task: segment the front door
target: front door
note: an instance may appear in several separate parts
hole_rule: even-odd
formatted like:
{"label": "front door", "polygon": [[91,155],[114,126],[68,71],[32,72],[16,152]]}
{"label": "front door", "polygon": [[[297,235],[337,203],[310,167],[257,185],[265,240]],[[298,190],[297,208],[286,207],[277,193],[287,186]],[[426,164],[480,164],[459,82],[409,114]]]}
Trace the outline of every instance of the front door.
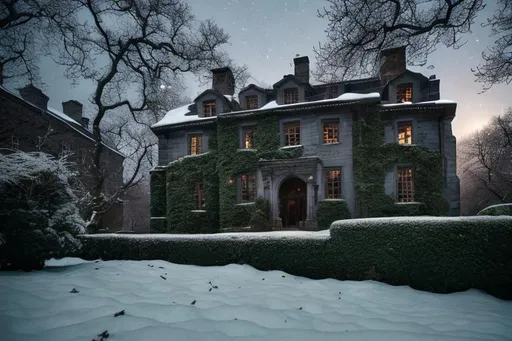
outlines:
{"label": "front door", "polygon": [[279,190],[280,216],[283,227],[298,228],[301,221],[306,221],[306,209],[307,205],[306,196],[306,183],[299,178],[294,177],[288,179],[283,182]]}

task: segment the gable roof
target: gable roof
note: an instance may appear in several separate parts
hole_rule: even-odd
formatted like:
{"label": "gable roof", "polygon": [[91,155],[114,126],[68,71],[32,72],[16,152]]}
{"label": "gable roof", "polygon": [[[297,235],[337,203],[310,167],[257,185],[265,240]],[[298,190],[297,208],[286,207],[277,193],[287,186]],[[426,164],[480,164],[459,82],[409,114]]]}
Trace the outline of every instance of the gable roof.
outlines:
{"label": "gable roof", "polygon": [[274,84],[273,87],[275,89],[277,88],[286,82],[291,81],[295,82],[298,85],[309,85],[310,87],[309,83],[302,82],[296,77],[292,74],[287,74],[289,75],[284,75],[282,79]]}
{"label": "gable roof", "polygon": [[252,83],[247,86],[243,88],[239,91],[239,94],[251,89],[253,89],[261,92],[264,93],[268,94],[273,92],[273,90],[271,89],[266,89],[258,86]]}
{"label": "gable roof", "polygon": [[[36,106],[15,93],[0,85],[0,90],[22,102],[26,105],[31,107],[37,111],[35,112],[41,112],[58,121],[64,124],[73,130],[89,140],[95,141],[91,132],[86,129],[79,123],[70,117],[63,113],[55,109],[49,107],[45,110],[42,109]],[[103,146],[109,149],[115,153],[125,158],[123,154],[111,146],[104,142],[102,142]]]}
{"label": "gable roof", "polygon": [[201,93],[194,99],[194,103],[195,103],[202,97],[208,94],[212,94],[216,97],[221,99],[224,103],[228,105],[229,108],[233,110],[237,108],[237,104],[234,96],[226,95],[224,95],[220,92],[216,90],[211,89],[207,89]]}

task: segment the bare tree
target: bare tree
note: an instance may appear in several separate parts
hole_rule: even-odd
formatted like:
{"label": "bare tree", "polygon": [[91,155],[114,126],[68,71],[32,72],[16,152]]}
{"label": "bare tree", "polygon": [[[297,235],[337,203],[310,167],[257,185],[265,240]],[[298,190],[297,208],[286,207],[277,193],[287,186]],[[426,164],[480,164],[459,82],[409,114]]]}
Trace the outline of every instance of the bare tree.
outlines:
{"label": "bare tree", "polygon": [[[67,67],[67,75],[72,78],[89,80],[95,85],[91,101],[95,109],[95,113],[92,126],[95,143],[93,158],[95,185],[92,192],[94,211],[90,224],[95,226],[108,203],[117,199],[121,193],[140,179],[139,173],[151,147],[151,141],[142,141],[134,153],[137,161],[129,166],[134,170],[118,190],[107,198],[103,192],[104,179],[102,175],[100,158],[104,147],[102,143],[104,139],[103,129],[108,128],[104,119],[109,117],[130,115],[135,123],[141,124],[143,115],[155,107],[161,86],[171,85],[176,75],[188,72],[200,75],[227,61],[226,53],[222,48],[228,41],[229,36],[212,21],[197,21],[191,13],[189,5],[179,0],[127,0],[121,1],[93,0],[75,0],[81,7],[81,13],[87,18],[73,29],[63,31],[64,39],[64,47],[59,62]],[[140,136],[140,132],[135,129],[132,134]]]}
{"label": "bare tree", "polygon": [[[318,12],[318,16],[328,21],[326,42],[315,49],[318,67],[315,72],[316,78],[322,81],[345,79],[366,76],[374,76],[378,65],[378,55],[383,49],[407,45],[408,61],[411,65],[426,65],[428,57],[440,44],[458,49],[466,43],[462,40],[465,34],[470,33],[475,20],[485,6],[482,0],[327,0],[329,5]],[[497,83],[512,81],[512,55],[511,0],[498,0],[498,11],[488,22],[497,38],[496,42],[483,55],[484,63],[474,71],[478,81],[484,83],[484,90]]]}
{"label": "bare tree", "polygon": [[481,209],[493,203],[499,203],[512,202],[512,108],[502,117],[498,116],[493,118],[489,124],[459,144],[459,157],[461,185],[461,198],[466,214],[472,214],[476,213]]}
{"label": "bare tree", "polygon": [[31,82],[38,80],[38,57],[41,51],[51,53],[51,48],[60,45],[59,32],[70,26],[74,21],[78,6],[70,0],[1,0],[0,5],[0,84],[12,78],[19,79],[27,79]]}

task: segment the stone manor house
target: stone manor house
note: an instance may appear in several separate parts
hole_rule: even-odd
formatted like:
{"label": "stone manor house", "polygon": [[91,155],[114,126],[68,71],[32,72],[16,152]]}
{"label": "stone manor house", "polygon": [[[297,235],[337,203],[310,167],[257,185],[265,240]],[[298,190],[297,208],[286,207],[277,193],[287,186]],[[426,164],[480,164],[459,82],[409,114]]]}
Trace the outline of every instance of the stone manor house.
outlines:
{"label": "stone manor house", "polygon": [[191,104],[169,111],[163,119],[152,126],[152,130],[159,139],[159,166],[152,171],[151,227],[154,232],[197,232],[247,226],[258,205],[258,198],[264,199],[266,213],[275,228],[300,228],[304,229],[327,228],[331,220],[343,218],[410,215],[459,215],[460,198],[459,180],[456,174],[456,143],[451,124],[456,112],[456,103],[440,99],[440,80],[434,75],[428,77],[406,69],[405,47],[381,51],[379,74],[371,78],[315,85],[310,84],[309,57],[294,58],[295,71],[276,82],[270,90],[250,84],[234,96],[234,79],[230,68],[213,69],[212,89],[204,90]]}

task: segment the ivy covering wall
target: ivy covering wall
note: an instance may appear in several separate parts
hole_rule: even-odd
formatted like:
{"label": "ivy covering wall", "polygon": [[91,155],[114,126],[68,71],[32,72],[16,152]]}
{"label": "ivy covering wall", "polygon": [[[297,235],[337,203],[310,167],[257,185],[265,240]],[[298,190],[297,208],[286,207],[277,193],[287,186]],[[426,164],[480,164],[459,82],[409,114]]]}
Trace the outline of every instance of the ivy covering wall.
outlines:
{"label": "ivy covering wall", "polygon": [[218,163],[220,210],[220,223],[221,227],[234,227],[249,226],[250,220],[255,211],[255,205],[237,204],[237,183],[241,174],[248,173],[253,173],[257,170],[258,162],[261,158],[272,158],[279,148],[279,118],[275,115],[271,115],[259,120],[254,137],[256,149],[250,150],[240,150],[240,120],[232,119],[226,119],[219,121],[218,130]]}
{"label": "ivy covering wall", "polygon": [[[354,118],[353,139],[353,161],[356,196],[356,217],[363,217],[430,215],[447,215],[449,206],[443,196],[443,189],[444,183],[441,157],[439,152],[419,146],[405,146],[394,143],[390,144],[384,144],[384,124],[381,112],[371,112]],[[395,198],[385,194],[384,184],[386,172],[393,170],[395,166],[400,164],[412,166],[413,172],[415,201],[419,204],[395,204]]]}

